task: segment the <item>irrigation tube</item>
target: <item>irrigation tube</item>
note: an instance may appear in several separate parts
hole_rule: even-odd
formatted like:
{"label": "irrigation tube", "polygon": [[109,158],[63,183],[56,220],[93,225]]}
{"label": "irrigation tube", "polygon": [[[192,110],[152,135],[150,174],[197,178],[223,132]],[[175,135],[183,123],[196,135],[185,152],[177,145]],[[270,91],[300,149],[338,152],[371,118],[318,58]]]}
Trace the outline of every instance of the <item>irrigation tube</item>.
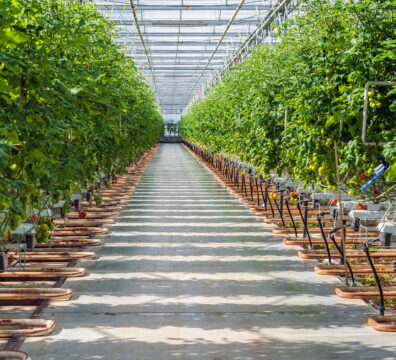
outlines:
{"label": "irrigation tube", "polygon": [[[144,50],[147,60],[150,71],[151,72],[156,93],[158,94],[158,91],[155,79],[154,73],[152,67],[151,61],[147,50],[146,45],[141,32],[135,8],[134,1],[132,0],[130,0],[130,3],[133,13],[135,24],[138,31],[139,36],[141,40]],[[160,103],[159,104],[162,112],[162,107]]]}
{"label": "irrigation tube", "polygon": [[191,94],[198,83],[206,71],[210,63],[218,49],[222,42],[225,36],[236,17],[239,12],[239,11],[245,2],[245,0],[242,0],[235,11],[234,15],[233,16],[229,22],[221,37],[218,42],[218,43],[212,53],[205,67],[202,71],[196,82],[194,84],[189,93],[188,97],[188,99]]}

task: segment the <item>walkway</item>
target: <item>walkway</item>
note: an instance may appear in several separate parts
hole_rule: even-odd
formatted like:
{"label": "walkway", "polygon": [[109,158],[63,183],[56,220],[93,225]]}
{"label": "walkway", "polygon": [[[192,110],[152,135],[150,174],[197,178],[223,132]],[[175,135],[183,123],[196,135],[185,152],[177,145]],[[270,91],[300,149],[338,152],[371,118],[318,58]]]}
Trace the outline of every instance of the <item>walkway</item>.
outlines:
{"label": "walkway", "polygon": [[99,259],[87,268],[91,273],[85,278],[70,280],[64,285],[73,288],[76,294],[75,300],[51,306],[44,315],[56,321],[58,329],[53,336],[42,339],[31,339],[22,346],[22,350],[29,352],[34,360],[79,360],[83,359],[132,360],[190,359],[195,360],[308,359],[396,359],[396,339],[394,335],[377,333],[365,325],[365,314],[374,313],[363,302],[343,300],[333,295],[338,279],[318,276],[312,271],[314,263],[299,260],[294,249],[283,246],[280,238],[273,237],[269,229],[222,188],[216,180],[180,145],[167,144],[161,147],[119,220],[112,228],[112,234],[98,253]]}

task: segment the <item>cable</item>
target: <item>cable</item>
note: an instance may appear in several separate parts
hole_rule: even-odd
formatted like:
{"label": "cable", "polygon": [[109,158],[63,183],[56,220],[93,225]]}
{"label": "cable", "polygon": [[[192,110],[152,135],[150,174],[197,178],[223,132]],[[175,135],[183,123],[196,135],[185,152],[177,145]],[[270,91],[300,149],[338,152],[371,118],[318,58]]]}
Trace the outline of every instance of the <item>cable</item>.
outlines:
{"label": "cable", "polygon": [[[288,5],[293,1],[291,0],[283,0],[280,4],[278,1],[278,6],[270,11],[269,12],[258,27],[243,43],[233,56],[229,58],[225,66],[219,72],[211,82],[208,87],[209,88],[212,86],[213,82],[216,83],[218,78],[223,74],[224,70],[230,68],[238,57],[242,53],[244,49],[247,49],[251,41],[257,37],[260,32],[268,31],[266,30],[272,23],[277,14]],[[296,7],[294,5],[293,9]],[[186,107],[188,108],[190,104]]]}
{"label": "cable", "polygon": [[[130,0],[130,4],[132,9],[136,27],[142,43],[147,60],[150,71],[151,72],[156,93],[159,94],[156,83],[154,73],[152,67],[151,61],[143,38],[143,36],[140,29],[137,16],[135,9],[134,1]],[[161,112],[163,112],[163,110],[160,101],[159,102],[159,107],[161,108]]]}
{"label": "cable", "polygon": [[217,45],[213,51],[205,67],[191,89],[188,95],[187,99],[188,99],[196,86],[206,71],[210,63],[218,49],[222,42],[225,36],[239,12],[239,11],[245,2],[245,0],[242,0],[235,11],[234,15],[233,16],[229,22],[220,39],[219,40]]}

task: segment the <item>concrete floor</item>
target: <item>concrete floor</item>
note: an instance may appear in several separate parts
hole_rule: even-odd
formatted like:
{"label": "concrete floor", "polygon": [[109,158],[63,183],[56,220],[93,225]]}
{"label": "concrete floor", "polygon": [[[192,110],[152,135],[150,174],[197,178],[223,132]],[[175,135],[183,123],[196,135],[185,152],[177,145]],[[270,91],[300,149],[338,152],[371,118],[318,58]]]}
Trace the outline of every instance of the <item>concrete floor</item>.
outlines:
{"label": "concrete floor", "polygon": [[318,276],[313,271],[314,262],[302,262],[296,255],[296,249],[283,246],[280,238],[272,237],[269,226],[260,222],[222,187],[182,146],[162,145],[133,196],[119,218],[105,244],[98,252],[100,259],[87,266],[90,273],[87,277],[67,281],[65,285],[74,289],[77,297],[72,301],[53,304],[43,316],[56,320],[57,328],[53,336],[29,340],[21,347],[36,360],[96,359],[143,360],[178,359],[220,360],[279,359],[396,359],[396,335],[375,332],[365,325],[367,316],[374,312],[361,301],[342,300],[334,295],[334,288],[340,284],[336,278]]}

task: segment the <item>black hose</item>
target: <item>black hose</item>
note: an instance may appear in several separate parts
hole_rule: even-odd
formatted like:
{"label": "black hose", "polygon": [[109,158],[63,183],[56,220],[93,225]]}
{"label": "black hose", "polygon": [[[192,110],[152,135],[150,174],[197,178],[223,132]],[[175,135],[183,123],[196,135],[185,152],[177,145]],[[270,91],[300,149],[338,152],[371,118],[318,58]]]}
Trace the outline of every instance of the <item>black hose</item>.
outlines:
{"label": "black hose", "polygon": [[285,225],[283,217],[282,211],[276,200],[277,199],[273,199],[279,213],[281,219],[282,225],[282,227],[285,227]]}
{"label": "black hose", "polygon": [[267,202],[265,196],[263,192],[262,185],[262,179],[260,179],[260,184],[259,182],[260,187],[260,191],[263,201],[264,209],[267,210]]}
{"label": "black hose", "polygon": [[306,219],[302,213],[301,208],[300,202],[305,200],[301,200],[297,202],[297,208],[298,210],[303,223],[304,229],[304,233],[306,232],[308,238],[309,244],[309,248],[312,249],[313,249],[311,238],[309,233]]}
{"label": "black hose", "polygon": [[381,284],[376,270],[369,252],[369,248],[367,242],[365,242],[363,246],[363,249],[365,253],[369,263],[374,275],[380,295],[380,305],[379,307],[380,315],[383,316],[385,312],[385,306],[383,292]]}
{"label": "black hose", "polygon": [[259,182],[257,178],[255,178],[256,191],[257,197],[257,206],[260,206],[260,199],[258,186],[258,182]]}
{"label": "black hose", "polygon": [[266,198],[270,206],[273,219],[275,216],[275,214],[271,200],[268,193],[268,188],[270,185],[269,186],[267,182],[266,185]]}
{"label": "black hose", "polygon": [[251,199],[253,202],[253,190],[252,179],[250,175],[249,177],[249,183],[250,193]]}
{"label": "black hose", "polygon": [[294,219],[290,210],[288,202],[288,201],[287,197],[285,200],[285,204],[289,215],[292,222],[295,235],[296,239],[298,236],[297,229],[295,224]]}
{"label": "black hose", "polygon": [[327,213],[322,212],[317,215],[317,218],[319,225],[322,236],[325,243],[326,248],[328,255],[329,264],[331,264],[331,254],[327,240],[326,236],[324,232],[322,223],[321,218],[321,217],[325,215]]}
{"label": "black hose", "polygon": [[[329,233],[329,238],[333,241],[334,245],[339,253],[340,253],[340,263],[343,264],[344,264],[344,253],[340,246],[338,246],[338,245],[335,238],[334,233],[341,229],[342,228],[340,227],[335,227],[337,228],[333,228]],[[348,260],[345,260],[346,264],[351,275],[351,286],[355,286],[355,282],[354,275],[352,268]],[[343,230],[345,228],[343,227],[342,227]]]}

